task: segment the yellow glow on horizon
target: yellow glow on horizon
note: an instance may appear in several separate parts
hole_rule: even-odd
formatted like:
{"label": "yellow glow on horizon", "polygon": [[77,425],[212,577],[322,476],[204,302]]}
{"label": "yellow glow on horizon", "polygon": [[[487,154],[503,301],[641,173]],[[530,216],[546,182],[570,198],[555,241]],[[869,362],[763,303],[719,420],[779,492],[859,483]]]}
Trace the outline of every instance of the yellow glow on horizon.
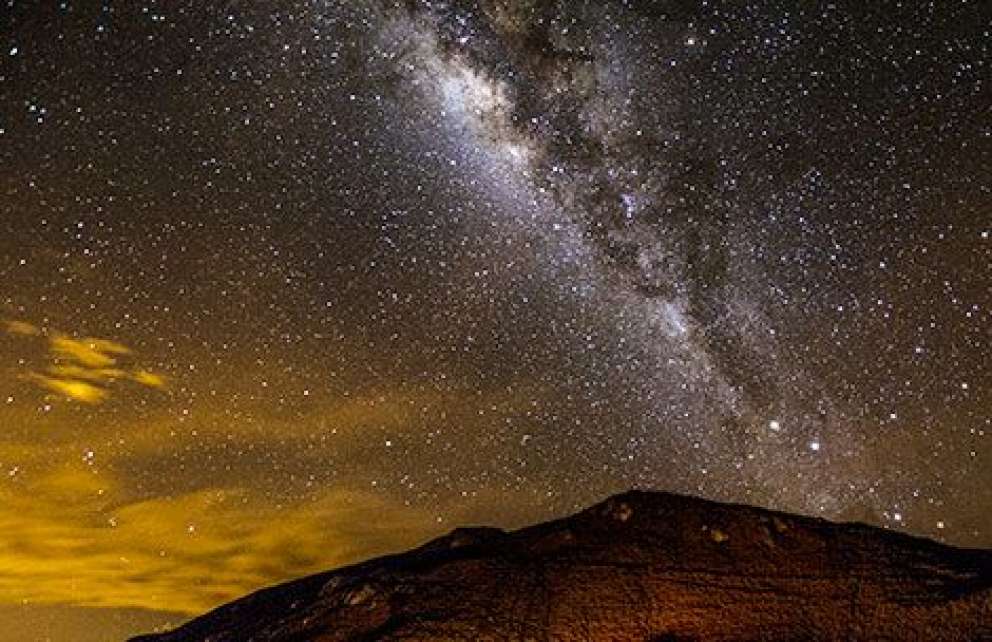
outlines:
{"label": "yellow glow on horizon", "polygon": [[207,488],[175,496],[127,499],[125,486],[110,476],[79,467],[62,467],[43,476],[19,493],[0,486],[0,596],[0,603],[66,604],[100,607],[129,607],[197,614],[263,586],[415,545],[434,534],[423,528],[430,520],[419,512],[366,493],[341,490],[324,492],[313,501],[285,505],[252,495],[240,488]]}
{"label": "yellow glow on horizon", "polygon": [[[153,404],[123,395],[114,407],[89,410],[117,396],[119,387],[167,388],[172,382],[135,361],[128,346],[113,341],[59,337],[56,345],[47,331],[35,336],[32,357],[53,361],[8,368],[8,375],[80,403],[39,406],[26,383],[0,409],[0,590],[0,604],[138,609],[195,615],[265,586],[409,548],[446,531],[457,516],[467,503],[409,505],[409,497],[383,490],[381,470],[371,461],[344,471],[318,470],[323,463],[368,457],[368,443],[431,430],[431,417],[460,414],[473,418],[480,403],[489,411],[524,412],[531,397],[499,387],[483,398],[473,392],[438,392],[383,386],[344,396],[299,395],[299,411],[285,412],[268,397],[246,393],[245,382],[263,375],[274,389],[279,373],[267,367],[245,365],[246,376],[217,382],[219,394],[190,401],[188,415],[172,404]],[[273,463],[286,463],[287,476],[272,477]],[[329,473],[315,484],[305,482],[310,472]],[[294,385],[290,377],[280,387]]]}

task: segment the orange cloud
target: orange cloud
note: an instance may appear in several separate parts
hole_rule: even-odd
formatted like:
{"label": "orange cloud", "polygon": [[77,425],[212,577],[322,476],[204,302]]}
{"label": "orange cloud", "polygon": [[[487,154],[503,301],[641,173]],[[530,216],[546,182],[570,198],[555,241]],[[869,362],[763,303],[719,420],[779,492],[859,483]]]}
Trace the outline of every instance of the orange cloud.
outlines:
{"label": "orange cloud", "polygon": [[[448,529],[453,522],[519,524],[523,517],[546,517],[543,506],[529,490],[510,499],[502,487],[451,500],[418,500],[394,487],[369,485],[387,465],[355,450],[373,439],[424,429],[426,416],[465,414],[466,422],[481,408],[521,412],[526,399],[518,392],[495,390],[487,397],[410,393],[385,390],[367,396],[317,404],[303,421],[260,412],[254,427],[225,415],[223,403],[203,408],[177,430],[178,422],[166,411],[108,423],[100,413],[76,413],[66,407],[39,414],[31,404],[12,404],[2,419],[8,425],[30,426],[23,436],[0,430],[0,603],[109,608],[135,608],[197,614],[260,587],[413,546]],[[297,442],[293,453],[328,462],[352,452],[358,472],[343,470],[323,487],[307,485],[303,494],[281,492],[265,481],[254,491],[243,486],[255,482],[262,463],[238,453],[251,445],[281,458],[276,448],[288,439]],[[291,437],[318,432],[336,437],[314,441],[314,451]],[[189,455],[206,448],[211,462]],[[217,473],[228,465],[245,467],[226,475]],[[187,464],[181,469],[172,464],[181,456]],[[224,451],[212,447],[223,442]]]}
{"label": "orange cloud", "polygon": [[48,372],[51,376],[62,379],[76,379],[95,382],[110,382],[128,377],[129,373],[123,369],[108,368],[90,369],[72,365],[56,365],[49,368]]}
{"label": "orange cloud", "polygon": [[95,405],[99,404],[106,400],[109,395],[107,390],[87,381],[50,377],[36,373],[31,373],[26,377],[42,387],[56,393],[61,394],[71,399],[85,403]]}
{"label": "orange cloud", "polygon": [[436,534],[429,515],[375,495],[342,489],[330,490],[311,501],[287,505],[254,496],[239,488],[207,488],[177,496],[127,500],[124,488],[117,480],[80,465],[54,469],[18,491],[9,485],[0,488],[0,603],[67,604],[102,607],[136,607],[196,614],[263,586],[415,545]]}
{"label": "orange cloud", "polygon": [[130,354],[130,349],[119,343],[107,340],[92,338],[77,340],[64,335],[55,335],[50,342],[50,349],[53,356],[57,358],[68,359],[88,368],[108,368],[116,364],[117,360],[113,355],[123,355]]}
{"label": "orange cloud", "polygon": [[[58,332],[48,337],[48,355],[54,362],[44,373],[32,372],[24,377],[49,391],[83,403],[94,405],[104,403],[111,395],[109,386],[119,380],[126,379],[146,387],[159,389],[166,388],[166,378],[142,368],[131,371],[117,366],[121,357],[132,354],[132,350],[124,344],[111,340],[92,337],[77,339]],[[26,337],[46,335],[36,326],[20,320],[6,320],[4,324],[9,334]]]}
{"label": "orange cloud", "polygon": [[145,386],[155,388],[164,388],[167,384],[167,380],[162,376],[146,370],[138,370],[131,374],[133,380],[138,383]]}

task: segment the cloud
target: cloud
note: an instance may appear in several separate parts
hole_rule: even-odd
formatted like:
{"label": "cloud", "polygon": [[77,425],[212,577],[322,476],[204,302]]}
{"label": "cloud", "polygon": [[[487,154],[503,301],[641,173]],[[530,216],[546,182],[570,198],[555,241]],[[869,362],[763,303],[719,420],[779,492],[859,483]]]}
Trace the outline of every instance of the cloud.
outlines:
{"label": "cloud", "polygon": [[263,586],[412,546],[436,534],[424,526],[433,523],[426,514],[380,496],[343,488],[331,489],[311,500],[287,505],[255,496],[240,488],[208,488],[180,495],[121,501],[124,488],[113,479],[83,466],[53,469],[22,489],[0,486],[0,603],[68,604],[103,607],[136,607],[196,614]]}
{"label": "cloud", "polygon": [[48,372],[51,376],[62,379],[78,379],[97,382],[112,381],[128,377],[129,373],[121,369],[109,368],[97,368],[91,369],[73,365],[56,365],[49,368]]}
{"label": "cloud", "polygon": [[145,386],[155,388],[164,388],[167,384],[166,378],[162,376],[146,370],[137,370],[132,375],[133,380],[138,383]]}
{"label": "cloud", "polygon": [[[510,502],[495,449],[501,437],[479,432],[481,416],[524,416],[538,391],[525,386],[495,387],[486,394],[457,390],[443,393],[380,382],[345,396],[321,393],[299,394],[289,409],[274,401],[292,381],[274,383],[268,368],[257,368],[180,417],[170,408],[151,405],[133,413],[90,412],[83,404],[58,404],[43,413],[30,400],[30,386],[46,386],[65,380],[91,384],[110,394],[143,371],[130,365],[131,356],[110,354],[118,362],[110,368],[91,368],[67,359],[39,372],[49,380],[23,381],[15,402],[0,408],[0,603],[103,609],[137,608],[195,615],[260,587],[414,546],[458,524],[498,519],[504,524],[516,522],[522,507],[546,498],[529,490]],[[433,489],[439,478],[466,478],[475,456],[493,462],[492,495],[479,493],[439,500]],[[450,457],[428,466],[441,440],[450,452],[473,452],[473,457]],[[264,375],[271,385],[258,395],[249,382]],[[395,458],[409,462],[409,468],[398,475]]]}
{"label": "cloud", "polygon": [[29,336],[36,336],[40,334],[39,328],[29,323],[16,320],[5,320],[4,324],[7,332],[14,335]]}
{"label": "cloud", "polygon": [[103,339],[89,338],[78,340],[62,335],[55,335],[50,340],[50,351],[54,357],[73,361],[88,368],[108,368],[116,364],[117,360],[113,355],[126,355],[131,353],[130,349],[119,343]]}
{"label": "cloud", "polygon": [[[144,387],[162,389],[166,387],[167,381],[164,377],[143,368],[125,369],[119,366],[120,359],[133,353],[128,346],[113,340],[92,337],[77,339],[58,332],[48,336],[47,354],[53,363],[43,372],[33,371],[22,377],[44,389],[81,403],[96,405],[103,403],[111,397],[110,386],[120,380],[132,381]],[[30,323],[16,320],[6,320],[5,325],[8,334],[24,337],[45,336],[43,331]]]}
{"label": "cloud", "polygon": [[66,379],[51,377],[36,373],[29,373],[26,378],[37,383],[41,387],[74,400],[89,404],[96,405],[104,402],[110,395],[108,390],[87,381],[74,379]]}

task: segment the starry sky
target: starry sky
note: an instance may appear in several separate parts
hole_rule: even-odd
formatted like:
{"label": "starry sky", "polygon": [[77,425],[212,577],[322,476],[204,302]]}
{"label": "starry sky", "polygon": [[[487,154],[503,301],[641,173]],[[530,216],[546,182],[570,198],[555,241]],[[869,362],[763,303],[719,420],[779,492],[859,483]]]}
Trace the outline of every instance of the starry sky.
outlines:
{"label": "starry sky", "polygon": [[992,13],[982,0],[919,2],[408,0],[3,2],[0,17],[0,624],[17,639],[106,640],[176,623],[260,586],[407,547],[468,522],[514,527],[570,512],[629,487],[660,489],[881,526],[965,546],[992,547],[992,87]]}

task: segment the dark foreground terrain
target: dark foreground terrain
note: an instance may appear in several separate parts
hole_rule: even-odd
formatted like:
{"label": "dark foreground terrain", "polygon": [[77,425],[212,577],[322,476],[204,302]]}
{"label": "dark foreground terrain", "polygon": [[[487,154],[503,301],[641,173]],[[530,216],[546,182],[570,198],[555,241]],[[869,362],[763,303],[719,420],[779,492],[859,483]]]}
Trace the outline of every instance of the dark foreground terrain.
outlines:
{"label": "dark foreground terrain", "polygon": [[615,497],[571,517],[508,533],[494,529],[461,529],[417,549],[263,590],[210,612],[169,633],[135,638],[144,642],[208,641],[405,640],[644,640],[656,642],[698,640],[992,640],[992,551],[962,550],[861,525],[843,524],[663,493],[633,492]]}

